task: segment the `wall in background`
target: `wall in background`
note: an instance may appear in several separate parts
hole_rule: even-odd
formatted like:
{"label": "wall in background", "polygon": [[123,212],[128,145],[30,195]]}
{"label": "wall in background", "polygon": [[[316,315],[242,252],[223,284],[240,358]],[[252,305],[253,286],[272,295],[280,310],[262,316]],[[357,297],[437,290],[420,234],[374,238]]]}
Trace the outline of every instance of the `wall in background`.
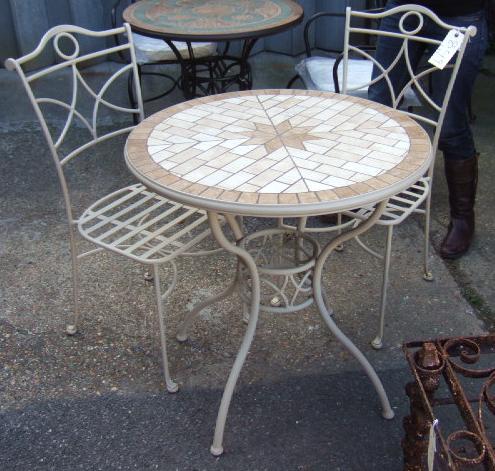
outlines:
{"label": "wall in background", "polygon": [[[33,50],[44,33],[50,28],[58,24],[73,24],[95,30],[102,30],[111,27],[111,9],[116,0],[0,0],[0,57],[1,65],[7,57],[17,57]],[[302,53],[304,49],[303,34],[304,23],[289,31],[259,40],[253,52],[269,51],[295,55]],[[326,19],[319,22],[312,33],[312,41],[314,46],[327,49],[337,49],[342,45],[343,21],[339,19]],[[348,4],[355,8],[363,8],[367,0],[297,0],[304,7],[306,19],[318,11],[343,12]],[[82,52],[87,52],[102,47],[98,39],[89,39],[81,45]],[[33,64],[34,68],[54,62],[55,58],[50,52]],[[124,5],[129,0],[122,0]]]}

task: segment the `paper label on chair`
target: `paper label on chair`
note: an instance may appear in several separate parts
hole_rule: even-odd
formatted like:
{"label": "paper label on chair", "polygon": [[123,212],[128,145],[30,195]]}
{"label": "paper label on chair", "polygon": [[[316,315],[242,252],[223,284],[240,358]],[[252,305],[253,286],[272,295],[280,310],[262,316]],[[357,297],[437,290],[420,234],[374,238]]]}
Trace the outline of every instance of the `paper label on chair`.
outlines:
{"label": "paper label on chair", "polygon": [[436,436],[435,429],[438,424],[438,419],[435,419],[431,426],[430,425],[429,435],[428,450],[427,455],[428,471],[434,471],[434,464],[435,452],[437,451],[436,442]]}
{"label": "paper label on chair", "polygon": [[447,35],[429,60],[428,62],[440,69],[444,69],[454,55],[460,48],[462,44],[464,37],[463,33],[454,29],[449,31]]}

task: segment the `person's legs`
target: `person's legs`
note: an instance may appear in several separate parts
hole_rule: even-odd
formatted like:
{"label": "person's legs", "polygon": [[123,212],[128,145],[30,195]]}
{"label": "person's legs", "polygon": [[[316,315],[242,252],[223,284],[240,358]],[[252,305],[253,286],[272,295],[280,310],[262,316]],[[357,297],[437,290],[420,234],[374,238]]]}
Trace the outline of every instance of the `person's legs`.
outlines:
{"label": "person's legs", "polygon": [[[403,44],[403,39],[384,36],[378,36],[377,41],[375,59],[386,70],[394,61],[397,57]],[[388,74],[391,83],[393,88],[395,97],[400,93],[411,77],[407,69],[405,60],[402,56]],[[393,106],[393,101],[390,87],[386,79],[383,78],[370,86],[368,92],[368,98],[373,101],[389,106]],[[423,44],[411,41],[408,48],[409,56],[413,70],[415,70],[420,60],[425,48]],[[380,24],[380,31],[395,32],[400,33],[399,22],[401,15],[394,15],[383,18]],[[414,17],[410,17],[404,22],[407,29],[411,30],[415,28],[418,20]],[[376,65],[373,67],[372,80],[373,80],[383,73]],[[399,5],[395,0],[388,0],[386,7],[387,10]]]}
{"label": "person's legs", "polygon": [[[487,42],[487,33],[486,22],[483,11],[479,13],[462,17],[444,18],[444,21],[455,26],[466,26],[473,25],[477,27],[478,31],[477,35],[469,41],[452,92],[440,135],[439,148],[444,153],[445,165],[445,171],[449,192],[450,215],[451,219],[446,237],[443,241],[440,251],[442,257],[452,259],[461,256],[469,249],[474,233],[474,208],[477,180],[477,155],[468,117],[468,106],[477,74],[481,65]],[[436,102],[440,103],[445,94],[449,75],[447,70],[433,75],[433,94]],[[437,32],[433,31],[431,36],[438,36],[441,40],[445,35],[445,30],[437,27]]]}

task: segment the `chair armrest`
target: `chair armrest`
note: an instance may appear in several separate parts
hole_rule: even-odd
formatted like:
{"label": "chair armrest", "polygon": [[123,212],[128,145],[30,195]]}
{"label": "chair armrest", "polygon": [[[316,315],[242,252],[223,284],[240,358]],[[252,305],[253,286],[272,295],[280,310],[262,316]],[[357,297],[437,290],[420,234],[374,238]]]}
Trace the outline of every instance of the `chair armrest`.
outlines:
{"label": "chair armrest", "polygon": [[306,53],[307,57],[311,57],[311,47],[309,41],[309,36],[310,28],[315,21],[323,17],[335,17],[346,18],[344,13],[320,12],[311,16],[308,20],[305,26],[304,31],[304,38]]}
{"label": "chair armrest", "polygon": [[[304,37],[305,49],[307,57],[311,57],[312,53],[311,52],[311,48],[309,38],[310,29],[314,22],[319,19],[325,17],[345,18],[345,13],[323,12],[318,12],[311,16],[308,20],[305,26],[304,31]],[[363,12],[370,13],[379,13],[384,11],[384,8],[373,8],[371,9],[363,10]]]}

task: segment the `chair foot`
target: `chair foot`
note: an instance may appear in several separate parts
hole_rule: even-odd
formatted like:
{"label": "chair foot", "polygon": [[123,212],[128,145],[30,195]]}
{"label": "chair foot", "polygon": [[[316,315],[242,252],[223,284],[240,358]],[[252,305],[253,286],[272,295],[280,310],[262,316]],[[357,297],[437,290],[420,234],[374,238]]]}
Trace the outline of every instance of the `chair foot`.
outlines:
{"label": "chair foot", "polygon": [[382,338],[377,336],[371,341],[371,345],[375,350],[379,350],[383,348],[383,345]]}
{"label": "chair foot", "polygon": [[176,336],[176,340],[181,343],[183,343],[187,341],[188,339],[189,338],[187,333],[178,333]]}
{"label": "chair foot", "polygon": [[213,456],[217,457],[222,455],[224,451],[223,448],[224,447],[214,447],[213,444],[210,448],[210,452]]}
{"label": "chair foot", "polygon": [[387,420],[390,420],[394,418],[395,414],[391,408],[389,409],[384,409],[382,412],[382,417]]}
{"label": "chair foot", "polygon": [[432,281],[434,280],[434,276],[433,276],[432,272],[429,271],[423,274],[423,279],[426,281]]}
{"label": "chair foot", "polygon": [[76,325],[70,324],[66,326],[66,331],[67,335],[72,336],[76,334],[77,333],[77,329]]}
{"label": "chair foot", "polygon": [[148,271],[146,271],[143,276],[144,280],[148,282],[152,282],[153,280],[154,279],[152,274]]}
{"label": "chair foot", "polygon": [[334,250],[338,252],[342,252],[344,250],[344,246],[345,245],[341,244],[337,246],[336,246]]}
{"label": "chair foot", "polygon": [[166,385],[167,391],[172,394],[178,392],[179,388],[178,384],[172,381],[168,381]]}

